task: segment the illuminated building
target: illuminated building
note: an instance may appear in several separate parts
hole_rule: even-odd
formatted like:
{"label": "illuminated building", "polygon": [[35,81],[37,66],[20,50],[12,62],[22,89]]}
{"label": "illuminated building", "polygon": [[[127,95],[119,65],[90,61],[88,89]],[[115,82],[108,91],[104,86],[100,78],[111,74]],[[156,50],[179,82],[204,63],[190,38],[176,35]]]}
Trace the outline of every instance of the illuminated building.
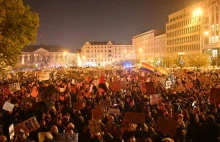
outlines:
{"label": "illuminated building", "polygon": [[[212,59],[218,61],[219,55],[219,28],[220,20],[219,22],[220,10],[220,0],[204,0],[189,6],[183,9],[169,15],[169,20],[166,25],[167,43],[167,53],[171,55],[177,54],[192,55],[198,53],[209,53],[212,55]],[[217,61],[216,63],[219,65]]]}
{"label": "illuminated building", "polygon": [[133,59],[134,59],[134,52],[132,48],[132,45],[117,45],[110,41],[102,42],[90,42],[88,41],[83,45],[82,50],[82,56],[81,54],[83,65],[86,66],[104,66],[110,64],[111,64],[120,60]]}
{"label": "illuminated building", "polygon": [[42,68],[44,67],[63,66],[69,65],[73,64],[73,60],[75,60],[76,55],[73,53],[71,53],[67,52],[66,48],[62,47],[63,46],[49,45],[28,45],[27,47],[26,45],[22,51],[22,56],[21,54],[20,59],[19,63],[20,63],[23,65],[37,65],[37,66]]}
{"label": "illuminated building", "polygon": [[151,30],[137,35],[132,38],[132,45],[135,51],[136,57],[136,59],[140,60],[144,60],[150,62],[155,61],[153,60],[160,59],[163,55],[164,57],[166,46],[166,36],[165,31],[159,30]]}

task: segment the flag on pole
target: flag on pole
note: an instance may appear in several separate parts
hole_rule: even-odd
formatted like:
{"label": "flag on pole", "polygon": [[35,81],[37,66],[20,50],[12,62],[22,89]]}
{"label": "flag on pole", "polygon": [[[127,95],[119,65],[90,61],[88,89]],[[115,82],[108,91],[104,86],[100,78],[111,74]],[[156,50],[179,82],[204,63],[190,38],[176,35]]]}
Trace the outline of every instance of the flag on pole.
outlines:
{"label": "flag on pole", "polygon": [[103,92],[107,91],[107,88],[103,75],[101,74],[99,82],[99,84],[98,88],[99,92]]}
{"label": "flag on pole", "polygon": [[155,67],[154,67],[149,64],[142,62],[141,67],[142,70],[144,70],[148,71],[152,73],[155,71]]}

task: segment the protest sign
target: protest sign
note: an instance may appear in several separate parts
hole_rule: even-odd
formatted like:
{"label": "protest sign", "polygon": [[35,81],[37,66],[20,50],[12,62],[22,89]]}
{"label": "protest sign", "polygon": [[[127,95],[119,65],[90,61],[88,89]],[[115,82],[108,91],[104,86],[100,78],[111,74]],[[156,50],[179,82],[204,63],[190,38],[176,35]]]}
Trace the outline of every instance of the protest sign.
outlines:
{"label": "protest sign", "polygon": [[38,75],[38,80],[41,81],[49,80],[50,76],[50,73],[48,72],[40,72]]}
{"label": "protest sign", "polygon": [[209,97],[210,103],[216,104],[220,104],[220,88],[212,88],[210,92],[210,99]]}
{"label": "protest sign", "polygon": [[26,133],[36,130],[39,128],[40,128],[40,126],[35,117],[32,117],[16,125],[16,127],[18,130],[21,129]]}
{"label": "protest sign", "polygon": [[156,126],[155,130],[162,133],[167,134],[171,136],[174,136],[176,129],[178,125],[178,124],[175,120],[166,118],[159,117],[157,120]]}
{"label": "protest sign", "polygon": [[77,110],[80,110],[84,108],[83,103],[84,102],[77,102],[73,103],[73,108]]}
{"label": "protest sign", "polygon": [[101,108],[105,108],[110,107],[110,101],[100,101],[99,104],[100,109]]}
{"label": "protest sign", "polygon": [[78,133],[71,134],[67,134],[63,133],[61,134],[60,132],[57,136],[56,134],[55,141],[58,142],[78,142]]}
{"label": "protest sign", "polygon": [[133,123],[138,124],[141,123],[139,124],[144,124],[145,122],[145,114],[143,113],[138,113],[130,112],[126,112],[125,115],[124,122]]}
{"label": "protest sign", "polygon": [[191,82],[187,82],[185,85],[186,89],[189,90],[192,88],[193,88],[193,83]]}
{"label": "protest sign", "polygon": [[13,110],[14,106],[15,105],[8,102],[5,102],[3,106],[3,109],[10,112],[11,111]]}
{"label": "protest sign", "polygon": [[162,98],[160,94],[152,94],[154,95],[150,95],[150,105],[158,104],[162,102]]}
{"label": "protest sign", "polygon": [[10,140],[14,139],[15,134],[14,129],[14,125],[12,124],[11,126],[10,124],[9,131]]}
{"label": "protest sign", "polygon": [[61,93],[65,92],[66,89],[64,88],[59,88],[59,90]]}
{"label": "protest sign", "polygon": [[94,119],[98,119],[102,118],[104,113],[103,109],[99,108],[94,108],[96,109],[92,109],[91,111]]}
{"label": "protest sign", "polygon": [[156,88],[154,83],[152,82],[146,82],[145,85],[146,90],[146,94],[156,94]]}
{"label": "protest sign", "polygon": [[109,114],[114,114],[119,115],[120,114],[120,110],[119,109],[109,108],[108,111]]}
{"label": "protest sign", "polygon": [[114,82],[109,83],[109,88],[113,90],[126,89],[127,89],[127,85],[125,81],[118,82],[116,81]]}
{"label": "protest sign", "polygon": [[176,89],[176,91],[180,91],[179,92],[185,91],[185,87],[181,85],[178,85]]}
{"label": "protest sign", "polygon": [[171,81],[166,81],[166,89],[169,89],[171,87],[172,83]]}
{"label": "protest sign", "polygon": [[11,92],[15,92],[21,90],[20,85],[19,83],[14,83],[12,84],[8,84],[9,88],[9,89]]}
{"label": "protest sign", "polygon": [[38,95],[38,91],[36,86],[32,88],[31,95],[33,97],[37,97]]}
{"label": "protest sign", "polygon": [[89,120],[89,124],[90,132],[95,133],[101,132],[101,128],[100,121],[98,120]]}

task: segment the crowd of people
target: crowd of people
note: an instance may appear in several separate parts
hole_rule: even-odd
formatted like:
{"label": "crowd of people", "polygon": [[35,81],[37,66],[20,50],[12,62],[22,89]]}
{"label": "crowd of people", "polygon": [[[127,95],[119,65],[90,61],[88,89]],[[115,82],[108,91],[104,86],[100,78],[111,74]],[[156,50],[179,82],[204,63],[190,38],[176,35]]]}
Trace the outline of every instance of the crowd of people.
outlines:
{"label": "crowd of people", "polygon": [[[123,70],[115,74],[110,71],[106,72],[102,71],[96,76],[91,69],[88,73],[82,73],[87,69],[80,68],[76,69],[65,69],[55,70],[51,72],[49,80],[39,81],[36,76],[30,76],[26,75],[14,77],[2,80],[1,86],[17,82],[20,84],[20,90],[12,92],[6,95],[1,90],[1,107],[6,101],[15,105],[12,111],[1,109],[0,114],[0,119],[1,131],[0,142],[12,141],[17,142],[41,141],[38,136],[39,133],[48,132],[43,141],[46,142],[55,142],[57,134],[78,134],[78,142],[85,142],[175,142],[216,142],[220,141],[220,120],[218,98],[218,92],[215,92],[214,99],[210,99],[212,88],[218,88],[220,77],[218,71],[213,70],[205,71],[193,70],[189,71],[185,70],[169,70],[169,74],[165,75],[158,73],[150,73],[141,70],[138,72]],[[157,124],[160,117],[177,122],[176,128],[173,134],[161,130]],[[33,131],[27,132],[16,126],[31,117],[35,117],[40,126],[39,128]],[[131,123],[125,119],[126,112],[145,114],[145,123]],[[150,98],[149,90],[142,85],[146,82],[152,82],[155,86],[155,94],[160,94],[161,98],[157,103],[152,104]],[[111,82],[126,82],[126,88],[118,89],[111,88]],[[89,120],[98,120],[101,130],[92,130]],[[103,112],[102,118],[96,118],[92,110],[96,108],[101,108]],[[10,139],[9,127],[13,124],[15,135]],[[114,114],[107,112],[111,108],[118,109],[120,113]],[[102,108],[99,103],[103,101],[109,102],[108,106]],[[76,107],[75,103],[82,104],[82,107]],[[193,85],[190,87],[186,87],[189,82]],[[172,83],[168,87],[166,83],[168,81]],[[179,85],[184,89],[179,89]]]}

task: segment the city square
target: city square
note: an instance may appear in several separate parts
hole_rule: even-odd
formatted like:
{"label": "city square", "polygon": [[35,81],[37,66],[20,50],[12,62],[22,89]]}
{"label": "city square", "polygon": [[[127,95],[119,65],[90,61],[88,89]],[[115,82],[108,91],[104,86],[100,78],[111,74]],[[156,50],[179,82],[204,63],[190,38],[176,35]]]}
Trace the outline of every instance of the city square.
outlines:
{"label": "city square", "polygon": [[220,142],[220,71],[219,44],[220,0],[184,0],[179,1],[171,0],[165,1],[161,0],[119,1],[86,0],[78,1],[65,0],[61,2],[57,0],[40,1],[16,0],[0,0],[0,104],[2,108],[0,112],[0,142]]}

